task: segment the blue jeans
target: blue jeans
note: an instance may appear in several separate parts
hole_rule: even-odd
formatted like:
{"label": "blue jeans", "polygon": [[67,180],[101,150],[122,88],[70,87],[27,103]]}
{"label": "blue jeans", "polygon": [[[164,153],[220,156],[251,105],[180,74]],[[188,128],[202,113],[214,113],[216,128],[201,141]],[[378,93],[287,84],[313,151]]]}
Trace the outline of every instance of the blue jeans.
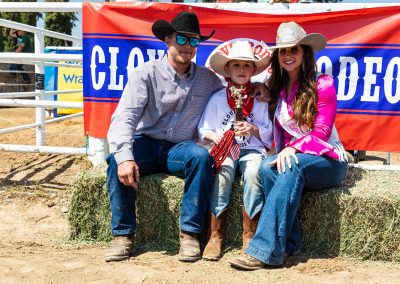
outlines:
{"label": "blue jeans", "polygon": [[[190,141],[185,141],[178,143],[174,143],[164,140],[155,139],[142,135],[136,135],[133,147],[133,153],[140,172],[140,176],[143,176],[155,173],[166,173],[185,178],[184,192],[181,206],[180,217],[180,229],[186,231],[193,233],[200,233],[203,228],[205,220],[209,192],[214,179],[212,167],[214,161],[206,149]],[[109,193],[111,210],[112,214],[111,227],[113,235],[121,235],[134,234],[136,227],[136,215],[135,210],[136,190],[120,183],[117,172],[118,166],[112,153],[107,159],[108,166],[107,173],[107,186]]]}
{"label": "blue jeans", "polygon": [[263,159],[264,155],[255,150],[241,149],[239,158],[237,161],[233,161],[230,155],[226,158],[221,167],[220,171],[216,177],[211,191],[210,200],[210,210],[215,217],[218,217],[228,206],[230,199],[236,172],[239,166],[242,174],[243,186],[243,198],[244,208],[249,217],[252,218],[259,212],[260,212],[264,203],[264,198],[258,173],[260,165]]}
{"label": "blue jeans", "polygon": [[337,185],[345,176],[347,168],[347,162],[340,162],[325,156],[316,156],[308,154],[298,153],[296,155],[299,161],[298,165],[291,157],[292,169],[288,169],[286,165],[286,172],[279,174],[276,167],[268,164],[277,157],[275,155],[263,161],[259,172],[264,193],[265,199],[265,204],[262,211],[256,232],[247,249],[246,253],[269,265],[282,265],[284,252],[290,254],[301,248],[301,233],[300,226],[297,219],[297,212],[300,204],[303,188],[306,187],[312,190],[319,190]]}

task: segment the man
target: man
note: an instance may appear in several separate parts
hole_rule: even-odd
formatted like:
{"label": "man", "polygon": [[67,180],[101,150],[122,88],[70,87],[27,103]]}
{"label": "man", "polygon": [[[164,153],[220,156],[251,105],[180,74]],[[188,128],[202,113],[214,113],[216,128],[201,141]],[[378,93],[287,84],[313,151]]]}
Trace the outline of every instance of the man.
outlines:
{"label": "man", "polygon": [[114,238],[106,256],[106,261],[116,261],[128,259],[133,246],[132,237],[135,231],[136,220],[135,209],[136,191],[141,176],[159,172],[164,172],[185,178],[184,192],[181,206],[180,223],[180,242],[179,261],[196,261],[201,258],[200,246],[196,235],[202,231],[205,219],[208,192],[213,182],[212,166],[214,161],[206,149],[196,144],[197,126],[204,108],[212,94],[223,87],[219,78],[211,71],[192,62],[199,44],[212,36],[214,31],[208,36],[201,35],[197,15],[189,12],[182,12],[170,23],[164,20],[157,20],[152,27],[153,34],[168,46],[167,56],[161,59],[147,62],[133,71],[124,90],[118,106],[113,115],[108,134],[111,154],[108,158],[107,187],[109,192],[112,215],[111,227]]}
{"label": "man", "polygon": [[[30,36],[23,31],[22,30],[10,29],[10,36],[16,39],[16,43],[17,47],[15,51],[13,52],[22,52],[26,53],[33,52],[33,47],[32,45]],[[10,70],[13,71],[24,71],[23,66],[22,64],[10,64]],[[24,84],[30,84],[31,80],[28,74],[24,72],[20,73]],[[14,75],[18,76],[18,73]]]}

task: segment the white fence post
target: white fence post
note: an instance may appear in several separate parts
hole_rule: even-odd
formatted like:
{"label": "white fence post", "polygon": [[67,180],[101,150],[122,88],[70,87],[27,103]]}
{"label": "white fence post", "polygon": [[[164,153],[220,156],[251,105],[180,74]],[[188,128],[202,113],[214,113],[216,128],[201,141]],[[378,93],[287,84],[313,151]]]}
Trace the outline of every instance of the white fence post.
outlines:
{"label": "white fence post", "polygon": [[[40,125],[36,129],[36,146],[42,146],[46,145],[45,119],[45,108],[36,107],[35,109],[36,119],[36,123]],[[35,89],[38,93],[35,99],[39,101],[44,97],[44,65],[43,61],[41,61],[35,65]],[[35,53],[40,54],[44,53],[44,32],[34,32],[35,48]]]}

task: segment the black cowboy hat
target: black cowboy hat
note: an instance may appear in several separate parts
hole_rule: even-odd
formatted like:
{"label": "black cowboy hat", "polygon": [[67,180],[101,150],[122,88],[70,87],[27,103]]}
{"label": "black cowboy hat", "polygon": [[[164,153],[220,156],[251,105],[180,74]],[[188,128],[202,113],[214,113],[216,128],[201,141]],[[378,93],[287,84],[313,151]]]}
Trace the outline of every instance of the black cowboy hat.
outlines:
{"label": "black cowboy hat", "polygon": [[173,19],[170,23],[165,20],[158,20],[153,24],[152,29],[153,34],[160,40],[164,41],[166,36],[171,36],[174,32],[186,34],[200,35],[201,36],[200,40],[205,41],[211,37],[215,31],[214,29],[209,36],[205,36],[201,35],[200,31],[199,26],[199,22],[197,17],[195,13],[189,12],[182,12]]}

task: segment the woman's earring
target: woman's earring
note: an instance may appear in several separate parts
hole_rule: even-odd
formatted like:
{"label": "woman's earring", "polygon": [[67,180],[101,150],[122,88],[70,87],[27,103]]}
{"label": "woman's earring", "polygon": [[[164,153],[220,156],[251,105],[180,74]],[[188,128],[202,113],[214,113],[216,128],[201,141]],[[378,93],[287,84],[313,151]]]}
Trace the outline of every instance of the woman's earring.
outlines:
{"label": "woman's earring", "polygon": [[302,71],[305,72],[305,63],[303,60],[302,65]]}
{"label": "woman's earring", "polygon": [[282,66],[280,64],[279,68],[280,66],[280,73],[282,77],[283,71]]}

